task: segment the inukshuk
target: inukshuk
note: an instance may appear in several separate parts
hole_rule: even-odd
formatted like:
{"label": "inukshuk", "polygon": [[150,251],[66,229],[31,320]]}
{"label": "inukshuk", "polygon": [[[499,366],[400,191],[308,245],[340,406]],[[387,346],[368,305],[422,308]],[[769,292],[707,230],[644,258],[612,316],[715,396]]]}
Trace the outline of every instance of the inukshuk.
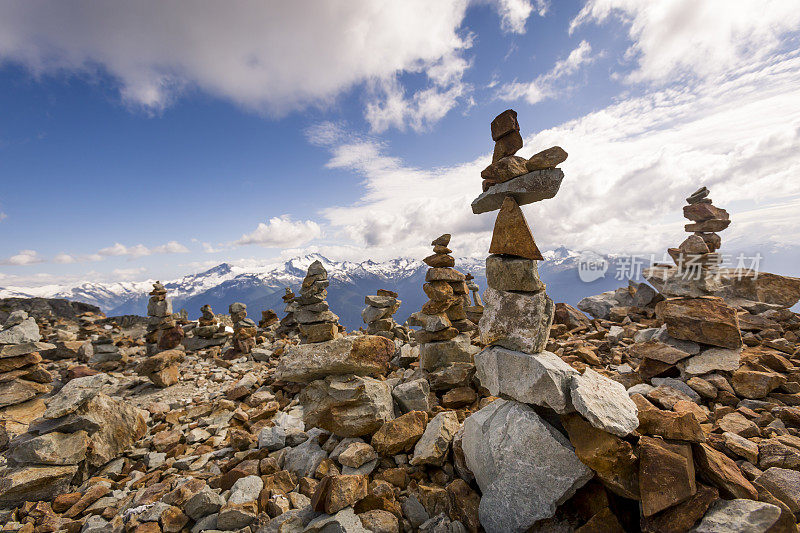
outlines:
{"label": "inukshuk", "polygon": [[295,319],[298,323],[301,337],[301,343],[312,343],[323,342],[335,339],[339,334],[338,316],[330,310],[326,300],[329,283],[326,270],[320,261],[316,260],[309,267],[301,287],[300,294],[294,301],[298,306],[294,313]]}
{"label": "inukshuk", "polygon": [[363,320],[367,325],[366,333],[370,335],[379,335],[391,340],[395,339],[398,325],[392,318],[393,314],[397,312],[402,302],[398,297],[398,293],[383,289],[379,289],[376,296],[368,295],[364,298],[366,306],[362,311],[361,315]]}
{"label": "inukshuk", "polygon": [[247,311],[245,303],[235,302],[229,306],[229,313],[233,324],[232,347],[225,352],[223,359],[234,359],[251,353],[256,344],[257,324],[251,319],[247,318]]}
{"label": "inukshuk", "polygon": [[422,310],[411,315],[409,325],[422,328],[413,334],[415,340],[420,346],[420,365],[424,370],[433,371],[455,363],[472,363],[472,356],[475,351],[470,344],[470,337],[466,332],[472,331],[476,326],[466,318],[461,296],[468,293],[464,274],[453,268],[455,262],[448,247],[451,235],[445,234],[431,242],[435,253],[423,260],[429,267],[427,272],[423,289],[429,300],[422,306]]}

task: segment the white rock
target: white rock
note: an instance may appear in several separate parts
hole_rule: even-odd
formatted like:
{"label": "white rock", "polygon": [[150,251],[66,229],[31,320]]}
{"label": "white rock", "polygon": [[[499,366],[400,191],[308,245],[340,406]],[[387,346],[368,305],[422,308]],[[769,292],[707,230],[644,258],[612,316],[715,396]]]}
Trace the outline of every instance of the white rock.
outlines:
{"label": "white rock", "polygon": [[595,427],[604,431],[620,436],[628,435],[638,427],[638,411],[636,405],[630,398],[623,385],[605,377],[587,367],[583,375],[574,375],[570,385],[572,403],[577,411]]}
{"label": "white rock", "polygon": [[768,503],[745,499],[724,500],[720,498],[712,504],[699,524],[690,531],[698,533],[765,533],[779,518],[781,511],[779,507]]}
{"label": "white rock", "polygon": [[546,351],[534,354],[510,350],[496,346],[489,346],[475,356],[476,374],[482,385],[494,396],[507,396],[524,403],[546,406],[561,414],[574,411],[570,397],[570,384],[573,374],[577,376],[578,372],[554,354]]}
{"label": "white rock", "polygon": [[680,362],[678,366],[686,375],[693,376],[701,375],[716,371],[725,371],[732,372],[738,369],[740,365],[740,361],[741,349],[714,348],[710,348],[695,356]]}
{"label": "white rock", "polygon": [[434,418],[429,421],[422,436],[415,446],[413,456],[410,462],[412,465],[429,464],[441,465],[445,458],[451,442],[461,426],[454,411],[446,411],[437,414]]}

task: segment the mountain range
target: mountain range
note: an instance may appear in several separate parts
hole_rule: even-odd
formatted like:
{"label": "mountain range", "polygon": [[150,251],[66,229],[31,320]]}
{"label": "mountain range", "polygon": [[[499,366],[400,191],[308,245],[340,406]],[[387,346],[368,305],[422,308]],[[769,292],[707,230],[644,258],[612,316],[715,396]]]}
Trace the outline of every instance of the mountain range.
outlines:
{"label": "mountain range", "polygon": [[[319,254],[310,254],[277,263],[243,266],[225,262],[205,271],[163,283],[173,301],[173,310],[187,309],[190,318],[199,317],[201,305],[208,304],[218,313],[227,313],[228,304],[236,301],[246,303],[250,317],[258,322],[262,310],[274,309],[281,318],[284,313],[282,299],[285,287],[290,287],[297,293],[309,265],[317,259],[327,268],[329,278],[328,301],[332,310],[340,316],[340,322],[351,330],[363,326],[360,314],[364,306],[364,297],[382,288],[396,291],[403,303],[394,318],[400,323],[422,306],[427,299],[422,289],[427,266],[419,260],[403,258],[382,262],[366,262],[332,261]],[[61,298],[97,305],[109,316],[145,314],[153,280],[133,282],[97,283],[86,282],[71,286],[50,286],[34,288],[0,287],[0,298],[19,297]],[[575,304],[583,297],[614,289],[625,284],[627,280],[618,280],[610,270],[605,276],[588,283],[578,277],[578,263],[587,254],[562,247],[544,252],[544,260],[539,262],[540,277],[547,285],[548,294],[554,301]],[[465,273],[472,273],[482,292],[486,285],[484,259],[467,259],[456,260],[456,268]],[[595,256],[610,261],[610,256]]]}

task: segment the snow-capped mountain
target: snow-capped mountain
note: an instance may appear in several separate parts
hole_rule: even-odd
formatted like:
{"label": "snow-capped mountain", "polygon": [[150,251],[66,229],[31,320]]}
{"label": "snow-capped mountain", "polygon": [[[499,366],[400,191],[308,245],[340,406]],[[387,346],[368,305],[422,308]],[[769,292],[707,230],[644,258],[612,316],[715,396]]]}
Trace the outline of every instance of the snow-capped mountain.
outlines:
{"label": "snow-capped mountain", "polygon": [[[333,261],[315,253],[277,263],[239,265],[223,263],[205,271],[164,282],[176,310],[187,308],[190,317],[197,318],[201,305],[210,304],[216,312],[227,313],[228,304],[237,301],[247,304],[250,318],[259,321],[261,310],[272,309],[282,316],[284,287],[290,287],[297,292],[309,265],[319,259],[327,270],[331,282],[328,292],[328,302],[346,327],[353,329],[363,325],[360,314],[364,304],[364,296],[383,288],[398,292],[403,303],[395,318],[401,323],[427,301],[422,288],[427,267],[419,260],[404,258],[383,262],[366,261],[358,263]],[[71,286],[46,286],[28,289],[16,287],[0,288],[0,297],[35,297],[62,298],[97,305],[109,316],[146,313],[147,301],[153,280],[136,282],[88,283]],[[625,283],[609,275],[587,284],[579,280],[577,266],[581,253],[561,247],[544,253],[544,261],[539,262],[540,276],[547,285],[548,294],[555,300],[575,304],[582,297],[613,289]],[[486,288],[484,259],[457,259],[456,266],[460,271],[472,273],[481,289]]]}

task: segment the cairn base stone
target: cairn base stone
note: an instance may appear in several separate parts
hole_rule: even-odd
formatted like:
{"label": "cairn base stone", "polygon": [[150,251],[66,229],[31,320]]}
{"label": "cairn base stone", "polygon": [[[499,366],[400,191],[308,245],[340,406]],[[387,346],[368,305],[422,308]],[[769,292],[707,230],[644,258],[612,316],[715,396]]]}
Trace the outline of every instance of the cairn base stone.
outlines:
{"label": "cairn base stone", "polygon": [[483,344],[500,346],[512,350],[529,353],[536,353],[544,351],[548,339],[550,327],[553,321],[555,305],[543,290],[536,293],[500,291],[488,287],[484,294],[485,305],[483,314],[478,325],[480,334],[480,339]]}

